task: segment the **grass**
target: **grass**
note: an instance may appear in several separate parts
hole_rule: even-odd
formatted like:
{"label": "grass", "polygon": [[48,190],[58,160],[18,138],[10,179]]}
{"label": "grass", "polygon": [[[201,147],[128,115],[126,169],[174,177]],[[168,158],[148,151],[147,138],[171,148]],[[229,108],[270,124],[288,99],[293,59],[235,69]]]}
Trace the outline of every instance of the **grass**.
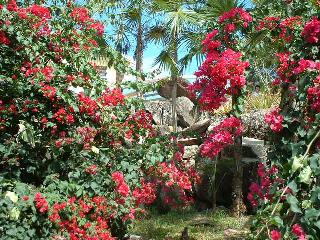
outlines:
{"label": "grass", "polygon": [[144,239],[153,240],[179,240],[185,227],[188,227],[188,231],[190,239],[203,240],[211,240],[234,239],[246,239],[246,236],[231,238],[226,238],[224,232],[226,229],[243,230],[248,227],[248,217],[242,217],[238,218],[229,216],[225,211],[221,210],[214,212],[203,212],[199,213],[192,209],[188,209],[188,210],[172,211],[166,214],[161,215],[153,211],[144,219],[138,220],[131,231],[131,234],[142,236]]}
{"label": "grass", "polygon": [[[276,93],[276,94],[272,93],[269,91],[264,91],[258,96],[253,96],[252,94],[248,94],[245,99],[245,106],[244,113],[256,110],[263,110],[273,108],[278,106],[280,102],[280,94]],[[231,99],[229,101],[223,104],[220,108],[215,111],[215,114],[220,115],[224,115],[224,114],[229,112],[232,110],[232,106]]]}

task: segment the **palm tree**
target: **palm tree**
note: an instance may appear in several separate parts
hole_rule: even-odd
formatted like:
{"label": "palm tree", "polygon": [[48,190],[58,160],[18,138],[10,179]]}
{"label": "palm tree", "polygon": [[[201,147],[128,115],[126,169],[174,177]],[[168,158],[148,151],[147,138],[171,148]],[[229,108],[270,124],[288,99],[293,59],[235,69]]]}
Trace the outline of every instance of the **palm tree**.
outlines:
{"label": "palm tree", "polygon": [[195,32],[200,29],[200,25],[201,19],[199,14],[198,14],[189,7],[197,1],[183,1],[183,0],[171,2],[170,1],[154,0],[154,7],[159,14],[158,22],[148,31],[147,39],[161,45],[163,49],[155,59],[154,65],[159,65],[160,69],[169,71],[171,77],[171,81],[173,85],[171,94],[172,106],[172,124],[173,132],[176,133],[177,129],[177,113],[176,109],[177,87],[178,79],[185,67],[180,62],[185,62],[184,57],[179,57],[183,45],[190,41],[190,36]]}
{"label": "palm tree", "polygon": [[135,71],[139,72],[143,72],[143,56],[144,50],[146,46],[146,40],[145,35],[154,15],[154,13],[150,7],[152,2],[149,0],[120,0],[116,6],[113,10],[114,16],[112,24],[116,33],[116,37],[114,40],[116,50],[122,53],[127,54],[129,50],[134,49],[134,58],[136,61]]}

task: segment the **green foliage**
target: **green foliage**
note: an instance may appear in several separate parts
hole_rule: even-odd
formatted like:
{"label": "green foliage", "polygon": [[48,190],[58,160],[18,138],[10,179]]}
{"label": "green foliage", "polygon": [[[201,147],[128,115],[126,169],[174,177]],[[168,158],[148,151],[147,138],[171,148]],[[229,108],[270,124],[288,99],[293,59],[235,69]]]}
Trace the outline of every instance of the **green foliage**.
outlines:
{"label": "green foliage", "polygon": [[[152,198],[159,180],[170,180],[170,171],[162,174],[162,164],[172,163],[176,146],[169,140],[157,136],[152,126],[152,116],[145,112],[142,103],[133,99],[124,99],[120,89],[110,89],[107,82],[99,77],[99,73],[91,62],[103,51],[111,66],[119,64],[117,71],[128,71],[126,63],[118,59],[119,53],[105,46],[103,50],[98,48],[102,32],[101,25],[90,17],[86,9],[71,6],[51,6],[47,8],[32,4],[32,11],[27,8],[18,8],[19,13],[25,11],[27,17],[23,17],[15,11],[8,10],[9,7],[0,8],[0,18],[12,22],[0,26],[1,41],[0,46],[0,181],[0,239],[36,239],[67,238],[88,239],[92,237],[103,239],[123,238],[136,213],[142,210],[144,198],[139,200],[136,193],[145,194],[142,185],[154,181],[153,187],[145,198]],[[175,164],[175,169],[190,170],[190,166],[180,163]],[[171,187],[177,187],[175,181]]]}
{"label": "green foliage", "polygon": [[[314,108],[313,101],[318,101],[309,95],[311,87],[316,86],[315,80],[319,73],[319,69],[315,70],[308,69],[298,74],[294,71],[304,58],[319,63],[319,43],[311,43],[301,35],[305,26],[313,17],[319,17],[319,9],[310,1],[256,1],[258,7],[252,12],[258,22],[266,16],[280,17],[280,21],[293,19],[298,16],[300,22],[288,28],[286,34],[281,37],[281,28],[273,28],[258,32],[262,35],[255,48],[248,50],[248,57],[260,61],[271,69],[277,69],[275,77],[280,79],[281,96],[279,100],[274,101],[279,103],[279,113],[283,121],[280,125],[284,128],[274,132],[270,141],[271,149],[268,158],[270,162],[265,163],[270,167],[275,166],[280,170],[272,176],[263,176],[262,182],[267,179],[271,181],[267,191],[271,198],[255,196],[259,203],[256,218],[253,223],[252,239],[262,239],[271,238],[271,231],[277,231],[282,234],[282,239],[300,239],[304,236],[309,239],[319,239],[319,229],[318,225],[319,217],[317,213],[319,204],[317,180],[319,178],[318,163],[320,158],[318,145],[320,133],[319,126],[319,115],[318,110]],[[271,53],[289,53],[291,63],[282,69],[284,61],[277,58],[270,58]],[[293,73],[288,79],[287,84],[283,78],[283,72]],[[303,230],[300,236],[292,230],[298,226]],[[272,182],[274,177],[280,178],[282,182]],[[268,50],[258,54],[259,49],[264,47]],[[255,29],[252,33],[251,38],[257,36]],[[285,22],[280,26],[285,26]],[[296,87],[296,91],[291,90]]]}

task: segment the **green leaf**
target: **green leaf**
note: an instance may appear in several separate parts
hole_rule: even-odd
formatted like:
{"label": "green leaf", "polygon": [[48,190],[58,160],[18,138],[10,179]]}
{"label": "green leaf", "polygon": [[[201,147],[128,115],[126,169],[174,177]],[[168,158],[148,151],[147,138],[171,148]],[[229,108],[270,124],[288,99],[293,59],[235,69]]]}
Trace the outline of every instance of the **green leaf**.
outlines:
{"label": "green leaf", "polygon": [[279,227],[283,226],[283,221],[279,216],[275,216],[272,220],[272,223],[278,227]]}
{"label": "green leaf", "polygon": [[297,198],[295,196],[291,195],[289,195],[286,200],[288,200],[286,201],[290,204],[290,208],[292,212],[297,213],[302,213],[302,212],[299,206],[298,207],[299,202]]}
{"label": "green leaf", "polygon": [[303,167],[303,157],[301,156],[296,156],[293,158],[292,167],[292,171],[293,173],[297,171],[299,169]]}
{"label": "green leaf", "polygon": [[312,171],[310,167],[311,166],[307,166],[300,172],[299,177],[300,182],[308,184],[310,184],[312,181],[311,174],[312,176]]}
{"label": "green leaf", "polygon": [[315,219],[313,218],[317,219],[320,215],[320,211],[316,209],[312,208],[313,209],[309,209],[305,211],[305,218],[310,219]]}
{"label": "green leaf", "polygon": [[318,221],[313,224],[316,226],[319,230],[320,228],[320,221]]}
{"label": "green leaf", "polygon": [[294,192],[292,193],[296,193],[298,190],[296,182],[294,180],[292,181],[288,184],[288,187]]}

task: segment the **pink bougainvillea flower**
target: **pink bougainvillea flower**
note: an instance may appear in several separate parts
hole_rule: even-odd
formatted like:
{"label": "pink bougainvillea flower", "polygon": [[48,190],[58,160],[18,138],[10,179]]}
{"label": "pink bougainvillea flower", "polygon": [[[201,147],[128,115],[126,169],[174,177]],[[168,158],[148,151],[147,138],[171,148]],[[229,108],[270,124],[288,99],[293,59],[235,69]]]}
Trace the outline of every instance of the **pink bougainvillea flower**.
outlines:
{"label": "pink bougainvillea flower", "polygon": [[314,17],[311,21],[307,22],[305,26],[304,27],[302,34],[301,34],[302,36],[308,43],[315,44],[319,42],[320,34],[320,20],[316,17]]}
{"label": "pink bougainvillea flower", "polygon": [[271,240],[281,240],[282,235],[281,234],[278,230],[272,230],[271,233]]}

